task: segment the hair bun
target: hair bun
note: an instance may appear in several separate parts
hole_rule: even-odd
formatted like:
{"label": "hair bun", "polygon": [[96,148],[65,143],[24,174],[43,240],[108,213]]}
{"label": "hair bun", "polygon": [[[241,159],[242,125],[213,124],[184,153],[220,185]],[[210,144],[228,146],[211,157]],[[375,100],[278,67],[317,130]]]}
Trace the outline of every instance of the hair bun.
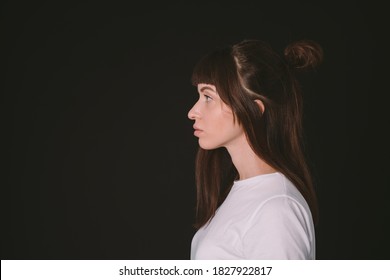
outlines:
{"label": "hair bun", "polygon": [[319,64],[320,65],[323,59],[323,50],[321,46],[317,43],[313,41],[309,40],[300,40],[291,43],[286,47],[284,51],[284,55],[289,65],[293,68],[301,70],[312,68],[316,68]]}

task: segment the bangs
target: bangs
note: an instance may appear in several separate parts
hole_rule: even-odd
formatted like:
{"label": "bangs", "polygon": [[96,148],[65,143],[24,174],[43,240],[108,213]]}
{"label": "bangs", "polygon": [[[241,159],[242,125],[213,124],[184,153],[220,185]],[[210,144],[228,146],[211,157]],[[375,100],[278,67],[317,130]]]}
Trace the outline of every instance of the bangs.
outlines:
{"label": "bangs", "polygon": [[196,86],[201,83],[210,84],[214,85],[219,89],[220,82],[224,80],[225,72],[229,65],[226,64],[231,60],[230,48],[222,48],[210,53],[203,57],[195,66],[192,74],[191,81],[192,85]]}

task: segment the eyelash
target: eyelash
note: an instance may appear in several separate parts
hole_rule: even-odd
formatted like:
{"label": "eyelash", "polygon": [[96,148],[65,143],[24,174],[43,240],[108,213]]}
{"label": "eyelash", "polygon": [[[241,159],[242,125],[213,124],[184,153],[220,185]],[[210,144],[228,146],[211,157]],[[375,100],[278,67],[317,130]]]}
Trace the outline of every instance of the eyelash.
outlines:
{"label": "eyelash", "polygon": [[208,95],[204,95],[204,96],[206,100],[206,102],[208,102],[213,99],[209,96]]}

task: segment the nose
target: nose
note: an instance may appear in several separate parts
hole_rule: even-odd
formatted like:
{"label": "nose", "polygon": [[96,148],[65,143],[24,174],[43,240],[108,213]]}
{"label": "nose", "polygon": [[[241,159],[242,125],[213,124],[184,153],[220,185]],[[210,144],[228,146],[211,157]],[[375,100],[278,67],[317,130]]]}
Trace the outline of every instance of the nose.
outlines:
{"label": "nose", "polygon": [[195,119],[200,117],[200,113],[198,109],[197,108],[196,104],[189,110],[188,114],[188,118],[191,120],[195,120]]}

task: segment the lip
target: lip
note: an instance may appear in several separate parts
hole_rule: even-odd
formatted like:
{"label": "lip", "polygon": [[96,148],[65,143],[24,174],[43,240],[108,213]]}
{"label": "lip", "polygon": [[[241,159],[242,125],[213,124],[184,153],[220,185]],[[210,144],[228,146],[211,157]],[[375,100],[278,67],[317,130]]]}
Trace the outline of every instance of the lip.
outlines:
{"label": "lip", "polygon": [[194,136],[195,136],[199,137],[200,135],[203,131],[201,130],[194,130]]}
{"label": "lip", "polygon": [[194,129],[194,134],[195,136],[199,136],[199,134],[200,134],[204,131],[198,128],[198,127],[194,125],[193,127]]}

